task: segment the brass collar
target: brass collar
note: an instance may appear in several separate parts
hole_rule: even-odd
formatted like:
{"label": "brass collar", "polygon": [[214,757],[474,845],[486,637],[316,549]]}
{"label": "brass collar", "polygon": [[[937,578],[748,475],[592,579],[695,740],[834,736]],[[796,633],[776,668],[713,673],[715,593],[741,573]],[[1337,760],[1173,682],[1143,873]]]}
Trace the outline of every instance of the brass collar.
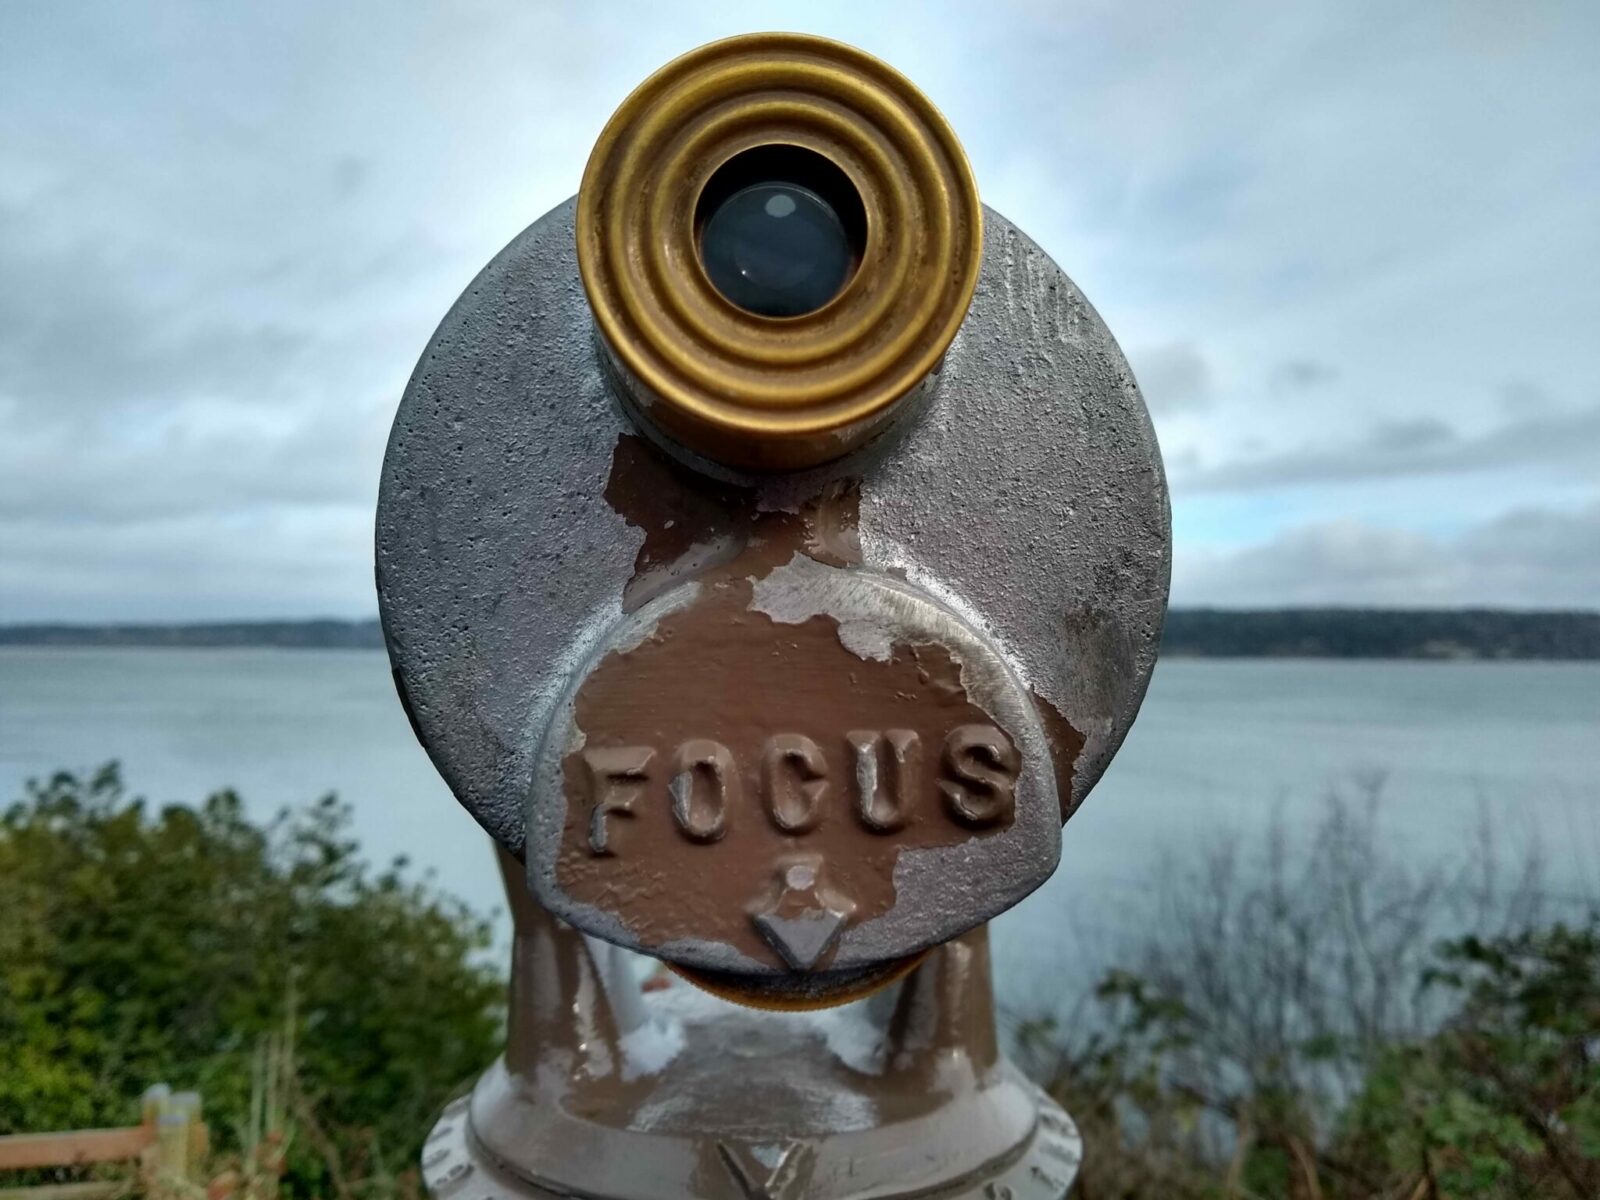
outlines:
{"label": "brass collar", "polygon": [[[818,37],[767,32],[715,42],[680,57],[651,76],[626,99],[602,132],[585,169],[576,213],[580,274],[602,339],[635,408],[669,437],[716,462],[750,469],[794,469],[838,458],[886,426],[897,408],[935,370],[966,314],[979,276],[983,218],[972,171],[951,128],[928,100],[898,72],[859,50]],[[723,297],[704,274],[696,242],[695,215],[700,194],[718,168],[743,151],[766,145],[794,145],[824,156],[843,171],[858,192],[867,219],[858,270],[833,301],[801,317],[771,318],[744,311]]]}

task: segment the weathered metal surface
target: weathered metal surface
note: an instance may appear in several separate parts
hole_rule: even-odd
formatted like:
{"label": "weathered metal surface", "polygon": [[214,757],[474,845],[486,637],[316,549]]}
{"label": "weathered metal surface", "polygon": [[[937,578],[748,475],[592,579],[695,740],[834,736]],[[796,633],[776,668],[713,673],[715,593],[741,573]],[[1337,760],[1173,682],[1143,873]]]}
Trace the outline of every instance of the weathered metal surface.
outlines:
{"label": "weathered metal surface", "polygon": [[641,993],[621,952],[566,926],[531,900],[516,862],[502,858],[516,928],[507,1052],[471,1093],[444,1111],[421,1156],[425,1185],[439,1200],[489,1200],[493,1197],[626,1196],[633,1200],[867,1199],[938,1195],[960,1200],[1061,1200],[1075,1176],[1083,1148],[1068,1117],[1000,1055],[996,1039],[985,930],[939,948],[905,981],[856,1004],[815,1013],[763,1013],[730,1006],[680,983]]}
{"label": "weathered metal surface", "polygon": [[[787,548],[769,556],[752,549],[647,603],[610,630],[559,703],[535,764],[530,804],[529,878],[541,903],[590,932],[697,969],[762,975],[804,970],[856,971],[943,942],[1010,906],[1049,877],[1059,856],[1059,808],[1046,737],[1026,690],[994,649],[956,615],[892,577],[836,567]],[[814,861],[818,880],[804,898],[785,894],[784,876]],[[809,955],[785,938],[825,927],[827,938]]]}
{"label": "weathered metal surface", "polygon": [[[1086,795],[1133,720],[1154,660],[1168,576],[1167,498],[1153,436],[1135,385],[1110,335],[1064,274],[996,213],[973,310],[926,396],[878,442],[820,469],[747,477],[695,459],[622,410],[574,278],[572,204],[549,213],[491,263],[441,325],[408,388],[389,447],[378,518],[378,589],[397,679],[424,744],[459,798],[503,847],[523,855],[539,898],[586,930],[705,972],[781,977],[807,956],[814,991],[904,959],[1000,912],[1042,882],[1058,861],[1058,825]],[[801,909],[774,890],[789,865],[826,846],[828,899],[810,915],[831,926],[813,956],[797,942]],[[778,785],[827,792],[821,829],[784,829],[770,793]],[[915,819],[875,826],[879,773],[918,774]],[[1006,793],[1005,821],[972,821],[939,797],[967,786],[975,813],[996,784]],[[948,739],[969,725],[996,732],[953,751]],[[796,752],[764,765],[772,738],[789,738]],[[990,772],[975,791],[956,776]],[[945,713],[931,699],[941,687],[953,698]]]}
{"label": "weathered metal surface", "polygon": [[[663,512],[709,506],[701,538],[649,559],[649,532],[605,497],[623,440],[652,434],[623,413],[603,369],[575,268],[571,201],[535,223],[486,267],[442,323],[417,368],[397,416],[384,469],[376,529],[381,612],[399,687],[423,742],[458,799],[499,843],[520,856],[537,750],[556,705],[575,673],[622,618],[637,564],[670,584],[738,550],[739,531],[717,526],[723,512],[699,484],[670,483],[658,498]],[[998,649],[1033,696],[1057,757],[1062,811],[1068,816],[1091,790],[1133,721],[1154,664],[1170,571],[1167,495],[1153,432],[1131,374],[1108,331],[1071,281],[1027,238],[990,209],[983,270],[970,314],[923,406],[865,449],[821,468],[780,476],[742,477],[701,464],[753,512],[791,512],[845,480],[859,491],[860,566],[902,579],[938,601]]]}

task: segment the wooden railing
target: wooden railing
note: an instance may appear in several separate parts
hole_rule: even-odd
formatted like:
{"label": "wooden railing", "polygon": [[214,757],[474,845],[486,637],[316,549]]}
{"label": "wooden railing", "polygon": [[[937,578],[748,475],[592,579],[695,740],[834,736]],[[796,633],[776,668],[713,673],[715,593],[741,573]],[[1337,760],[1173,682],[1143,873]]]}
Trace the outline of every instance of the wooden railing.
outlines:
{"label": "wooden railing", "polygon": [[136,1171],[123,1178],[0,1189],[0,1200],[109,1200],[138,1191],[154,1197],[191,1195],[202,1186],[201,1175],[208,1153],[208,1131],[201,1118],[201,1102],[197,1093],[173,1093],[164,1085],[156,1085],[144,1093],[140,1126],[0,1136],[0,1171],[126,1163],[136,1165]]}

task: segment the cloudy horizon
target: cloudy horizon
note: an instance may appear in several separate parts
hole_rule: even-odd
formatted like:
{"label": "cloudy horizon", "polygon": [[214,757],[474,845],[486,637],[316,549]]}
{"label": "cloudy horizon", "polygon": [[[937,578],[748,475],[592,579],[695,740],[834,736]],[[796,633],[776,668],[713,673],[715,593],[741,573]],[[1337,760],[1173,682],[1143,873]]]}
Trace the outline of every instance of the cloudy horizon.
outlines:
{"label": "cloudy horizon", "polygon": [[1600,71],[1600,6],[1556,3],[1072,4],[570,6],[494,0],[428,5],[286,3],[240,8],[188,3],[12,1],[0,21],[0,621],[222,620],[372,614],[371,529],[382,450],[400,392],[431,330],[477,270],[522,228],[574,190],[592,139],[629,88],[671,56],[713,38],[768,25],[825,33],[879,54],[919,83],[950,118],[972,159],[984,199],[1028,231],[1084,289],[1125,349],[1154,415],[1171,481],[1175,540],[1173,604],[1600,607]]}

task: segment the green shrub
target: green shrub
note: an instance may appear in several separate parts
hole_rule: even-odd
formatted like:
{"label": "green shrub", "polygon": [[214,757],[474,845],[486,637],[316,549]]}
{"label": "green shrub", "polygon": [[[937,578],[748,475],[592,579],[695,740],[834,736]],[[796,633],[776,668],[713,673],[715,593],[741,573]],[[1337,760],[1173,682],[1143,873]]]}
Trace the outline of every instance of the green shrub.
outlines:
{"label": "green shrub", "polygon": [[0,818],[0,1133],[135,1123],[141,1090],[156,1080],[203,1093],[215,1143],[227,1151],[248,1125],[252,1072],[259,1046],[293,1017],[295,1053],[287,1191],[291,1195],[347,1194],[411,1170],[433,1113],[492,1059],[502,1038],[504,987],[500,971],[486,964],[487,924],[408,875],[403,861],[378,874],[364,865],[349,832],[350,810],[332,797],[261,824],[249,820],[236,793],[221,791],[197,806],[155,807],[127,794],[115,765],[86,778],[64,773],[36,784]]}
{"label": "green shrub", "polygon": [[1163,869],[1156,886],[1159,914],[1118,957],[1134,966],[1110,972],[1069,1019],[1026,1019],[1015,1030],[1021,1061],[1079,1120],[1087,1145],[1077,1200],[1559,1200],[1600,1198],[1600,914],[1543,888],[1536,855],[1498,867],[1491,858],[1419,864],[1405,842],[1384,836],[1375,791],[1366,804],[1331,803],[1322,821],[1291,836],[1274,826],[1256,853],[1232,839]]}

